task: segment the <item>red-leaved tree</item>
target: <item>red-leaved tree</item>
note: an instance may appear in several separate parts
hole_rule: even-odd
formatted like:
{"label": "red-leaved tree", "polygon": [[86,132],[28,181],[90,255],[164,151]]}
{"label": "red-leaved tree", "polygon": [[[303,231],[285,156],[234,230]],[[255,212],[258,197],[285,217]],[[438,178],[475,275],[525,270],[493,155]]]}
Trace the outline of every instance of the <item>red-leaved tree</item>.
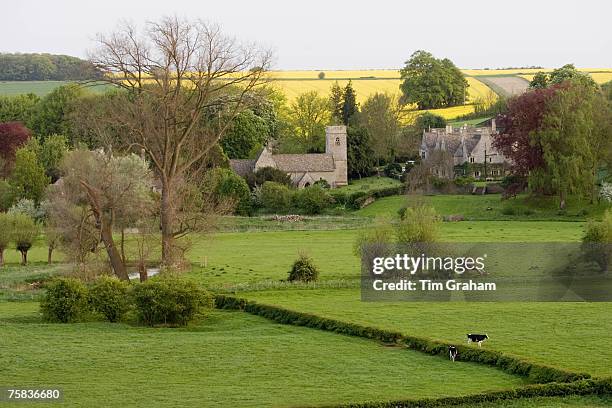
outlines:
{"label": "red-leaved tree", "polygon": [[31,131],[20,122],[6,122],[4,123],[0,123],[0,176],[5,177],[9,174],[14,164],[16,151],[26,143],[31,136]]}
{"label": "red-leaved tree", "polygon": [[548,88],[533,90],[522,94],[509,100],[506,112],[498,116],[497,121],[500,130],[499,134],[493,136],[493,146],[500,151],[503,155],[511,160],[513,174],[518,176],[527,177],[532,171],[544,168],[545,163],[541,146],[533,141],[532,134],[540,130],[547,110],[548,103],[562,86],[558,85]]}

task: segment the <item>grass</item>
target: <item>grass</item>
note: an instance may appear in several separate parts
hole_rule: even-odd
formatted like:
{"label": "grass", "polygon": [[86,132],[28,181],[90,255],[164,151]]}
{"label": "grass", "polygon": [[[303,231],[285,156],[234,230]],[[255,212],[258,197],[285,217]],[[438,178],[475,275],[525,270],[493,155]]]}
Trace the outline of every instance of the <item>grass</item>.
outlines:
{"label": "grass", "polygon": [[569,407],[592,408],[608,407],[612,406],[612,399],[608,396],[569,396],[565,397],[546,397],[523,399],[498,402],[483,403],[457,406],[456,408],[498,408],[502,403],[504,408],[562,408]]}
{"label": "grass", "polygon": [[513,199],[501,200],[501,195],[496,194],[488,195],[445,195],[423,196],[392,196],[382,198],[362,209],[355,212],[355,215],[373,217],[397,217],[398,210],[411,201],[417,201],[424,202],[434,207],[440,215],[460,215],[469,220],[547,220],[582,221],[591,217],[600,217],[609,205],[605,203],[590,204],[584,200],[580,201],[574,198],[569,200],[565,211],[559,211],[556,197],[533,198],[523,195]]}
{"label": "grass", "polygon": [[361,179],[351,180],[349,185],[342,187],[337,189],[346,193],[352,193],[356,192],[361,191],[367,192],[390,187],[394,187],[399,186],[402,184],[399,180],[387,177],[381,177],[374,176],[370,177],[365,177]]}
{"label": "grass", "polygon": [[2,334],[0,361],[0,383],[8,386],[59,387],[64,389],[64,400],[68,405],[86,407],[97,406],[120,407],[150,405],[161,406],[195,406],[276,407],[339,403],[346,401],[355,401],[461,395],[522,385],[524,380],[492,368],[468,363],[453,363],[449,360],[395,347],[389,347],[364,339],[337,335],[312,329],[273,324],[265,319],[238,312],[213,312],[205,319],[185,329],[156,329],[98,322],[63,325],[42,323],[37,312],[37,303],[0,303],[0,327]]}
{"label": "grass", "polygon": [[239,295],[249,299],[339,320],[394,330],[398,330],[407,334],[459,343],[465,342],[466,332],[485,332],[491,337],[484,347],[522,357],[540,363],[578,371],[584,371],[601,376],[612,376],[612,350],[609,346],[609,334],[612,330],[612,320],[609,303],[515,303],[395,302],[362,302],[359,289],[263,291]]}
{"label": "grass", "polygon": [[[0,95],[14,95],[32,93],[40,97],[45,96],[56,88],[65,84],[70,83],[70,81],[0,81]],[[97,85],[95,86],[89,86],[88,89],[97,92],[102,92],[106,87],[102,85]]]}

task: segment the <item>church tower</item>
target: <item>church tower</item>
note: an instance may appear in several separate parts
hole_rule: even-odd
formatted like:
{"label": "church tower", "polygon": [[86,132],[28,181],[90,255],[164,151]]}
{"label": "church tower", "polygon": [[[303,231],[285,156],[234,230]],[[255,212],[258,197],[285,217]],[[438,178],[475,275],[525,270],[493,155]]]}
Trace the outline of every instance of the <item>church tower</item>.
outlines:
{"label": "church tower", "polygon": [[334,161],[335,167],[335,181],[333,187],[343,186],[348,184],[347,153],[347,130],[346,126],[326,126],[326,154],[331,155]]}

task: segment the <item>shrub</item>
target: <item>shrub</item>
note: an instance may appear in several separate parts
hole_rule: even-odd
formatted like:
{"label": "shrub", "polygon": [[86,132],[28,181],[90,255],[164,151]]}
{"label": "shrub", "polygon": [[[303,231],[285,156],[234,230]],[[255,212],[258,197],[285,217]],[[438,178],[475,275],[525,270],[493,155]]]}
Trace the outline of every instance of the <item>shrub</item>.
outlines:
{"label": "shrub", "polygon": [[0,213],[0,267],[4,265],[4,261],[3,254],[4,256],[4,251],[9,245],[12,240],[14,226],[11,214],[4,213]]}
{"label": "shrub", "polygon": [[[0,211],[5,211],[9,209],[13,203],[13,195],[12,190],[10,185],[7,181],[0,179]],[[1,162],[0,165],[1,168]]]}
{"label": "shrub", "polygon": [[212,298],[203,290],[193,282],[180,279],[176,277],[161,277],[148,280],[133,287],[131,294],[139,319],[145,324],[151,326],[160,324],[177,325],[186,325],[204,307],[212,307]]}
{"label": "shrub", "polygon": [[27,265],[27,254],[40,232],[39,225],[34,222],[34,220],[27,215],[22,213],[13,213],[11,214],[13,225],[13,240],[17,250],[22,254],[22,265]]}
{"label": "shrub", "polygon": [[120,280],[114,277],[102,276],[96,280],[89,290],[89,298],[90,304],[93,310],[103,315],[109,322],[117,322],[129,308],[128,289],[128,282]]}
{"label": "shrub", "polygon": [[20,199],[19,201],[10,207],[9,212],[14,213],[22,213],[28,216],[34,220],[38,222],[42,221],[45,216],[44,210],[39,206],[32,200],[28,199]]}
{"label": "shrub", "polygon": [[612,202],[612,184],[610,183],[603,182],[601,186],[599,194],[601,198],[607,202]]}
{"label": "shrub", "polygon": [[463,176],[462,177],[458,177],[453,180],[454,184],[457,186],[466,186],[471,184],[475,182],[475,180],[473,177],[469,177]]}
{"label": "shrub", "polygon": [[279,169],[272,167],[263,167],[252,173],[247,177],[248,185],[252,188],[256,186],[262,186],[266,181],[270,181],[274,182],[288,186],[291,186],[291,179],[289,175],[285,172]]}
{"label": "shrub", "polygon": [[57,322],[66,323],[73,322],[88,310],[88,298],[87,289],[81,281],[73,278],[55,278],[46,285],[46,291],[40,303],[40,307],[44,320],[51,322]]}
{"label": "shrub", "polygon": [[204,179],[204,186],[208,193],[212,195],[214,200],[218,203],[224,200],[230,200],[235,203],[234,212],[239,215],[248,215],[251,211],[251,200],[249,187],[244,179],[230,169],[216,168],[207,172]]}
{"label": "shrub", "polygon": [[296,205],[306,213],[309,214],[320,214],[325,208],[329,207],[333,200],[329,193],[321,187],[317,185],[312,185],[314,186],[307,187],[295,194],[295,199]]}
{"label": "shrub", "polygon": [[394,178],[398,178],[401,176],[402,172],[402,166],[398,163],[393,163],[393,162],[387,164],[384,169],[384,173],[387,177]]}
{"label": "shrub", "polygon": [[406,208],[396,228],[397,241],[401,244],[422,243],[427,243],[436,242],[440,223],[440,218],[434,208],[424,205],[419,205]]}
{"label": "shrub", "polygon": [[296,281],[309,282],[318,280],[319,273],[318,269],[314,264],[311,258],[310,258],[304,254],[300,254],[299,258],[295,261],[289,273],[288,280],[291,281]]}
{"label": "shrub", "polygon": [[330,189],[331,187],[327,180],[321,178],[312,185],[316,186],[320,186],[322,188],[326,189]]}
{"label": "shrub", "polygon": [[262,186],[261,193],[261,200],[264,207],[271,211],[285,211],[289,208],[293,192],[285,185],[270,181],[266,181]]}

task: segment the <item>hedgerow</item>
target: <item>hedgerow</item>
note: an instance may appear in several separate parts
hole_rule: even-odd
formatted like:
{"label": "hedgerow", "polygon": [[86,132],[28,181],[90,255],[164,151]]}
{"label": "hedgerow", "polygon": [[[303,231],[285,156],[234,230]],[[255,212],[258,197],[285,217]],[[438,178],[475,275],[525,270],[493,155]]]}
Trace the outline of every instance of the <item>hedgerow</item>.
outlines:
{"label": "hedgerow", "polygon": [[[411,349],[433,355],[446,356],[450,344],[428,339],[405,335],[401,333],[322,317],[311,314],[294,311],[271,305],[259,304],[255,302],[223,295],[217,295],[215,301],[216,307],[222,309],[242,310],[249,313],[262,316],[279,323],[314,328],[334,332],[340,334],[362,337],[388,343],[402,344]],[[567,383],[589,378],[590,374],[573,372],[518,359],[496,351],[486,350],[460,345],[455,345],[458,350],[458,360],[478,363],[496,367],[510,374],[526,377],[531,383]]]}

